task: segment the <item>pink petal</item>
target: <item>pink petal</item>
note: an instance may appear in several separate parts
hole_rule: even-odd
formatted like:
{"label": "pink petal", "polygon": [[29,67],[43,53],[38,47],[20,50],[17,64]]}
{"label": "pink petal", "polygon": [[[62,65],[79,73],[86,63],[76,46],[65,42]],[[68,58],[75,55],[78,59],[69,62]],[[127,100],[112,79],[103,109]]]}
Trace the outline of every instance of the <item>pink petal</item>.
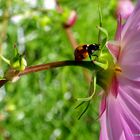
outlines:
{"label": "pink petal", "polygon": [[122,15],[120,16],[124,19],[127,19],[132,12],[133,12],[134,8],[134,7],[133,3],[129,0],[119,0],[117,8],[117,16],[120,15]]}
{"label": "pink petal", "polygon": [[[137,130],[139,129],[140,131],[140,82],[136,82],[129,80],[125,78],[121,78],[120,84],[121,86],[119,87],[120,103],[121,104],[123,109],[123,113],[125,114],[129,113],[129,118],[131,118],[136,125],[137,126],[138,124],[138,128]],[[138,123],[135,123],[136,122]]]}
{"label": "pink petal", "polygon": [[123,29],[122,34],[122,39],[126,36],[128,36],[129,32],[130,28],[131,29],[139,23],[140,22],[139,18],[140,20],[140,0],[138,0],[138,2],[136,6],[136,7],[133,12],[129,17]]}
{"label": "pink petal", "polygon": [[[124,137],[122,126],[120,120],[120,110],[118,101],[115,97],[110,94],[110,96],[108,96],[108,99],[106,111],[104,115],[106,116],[102,116],[101,120],[102,118],[104,121],[104,125],[102,124],[101,127],[101,131],[104,128],[106,131],[106,133],[102,133],[100,137],[104,138],[104,140],[122,140],[120,139]],[[126,139],[121,139],[124,140]],[[105,119],[106,117],[106,121]],[[102,120],[101,122],[102,123]]]}
{"label": "pink petal", "polygon": [[111,92],[107,98],[107,105],[105,113],[102,116],[100,122],[101,120],[101,129],[100,140],[136,140],[140,139],[140,137],[136,136],[138,137],[134,136],[140,134],[140,82],[136,82],[129,80],[126,78],[119,77],[119,82],[118,95],[115,99],[114,95],[113,97]]}
{"label": "pink petal", "polygon": [[115,38],[115,40],[119,40],[120,42],[121,36],[121,32],[123,27],[122,24],[122,19],[121,15],[118,15],[117,24],[117,28]]}
{"label": "pink petal", "polygon": [[100,136],[100,140],[109,140],[108,133],[107,134],[107,129],[106,125],[107,127],[106,122],[106,110],[100,119],[101,127]]}
{"label": "pink petal", "polygon": [[115,63],[116,62],[118,58],[120,48],[120,44],[119,41],[113,41],[115,42],[108,41],[106,44],[106,46],[111,54],[114,58]]}
{"label": "pink petal", "polygon": [[123,75],[129,79],[135,81],[140,81],[140,41],[136,41],[136,42],[133,43],[133,42],[127,45],[127,47],[126,47],[121,51],[118,62],[120,66],[122,69],[122,75]]}
{"label": "pink petal", "polygon": [[119,57],[118,62],[120,65],[122,69],[123,75],[131,80],[138,81],[140,81],[140,54],[139,56],[140,52],[140,0],[138,0],[138,3],[134,11],[130,17],[128,19],[126,23],[123,28],[121,36],[121,49]]}
{"label": "pink petal", "polygon": [[116,76],[114,76],[112,81],[112,85],[110,90],[111,90],[112,95],[115,97],[117,97],[118,93],[118,81]]}
{"label": "pink petal", "polygon": [[100,111],[98,119],[100,118],[105,111],[106,107],[106,96],[103,96],[102,99],[100,106]]}
{"label": "pink petal", "polygon": [[137,82],[131,81],[127,79],[121,79],[120,83],[122,87],[122,89],[120,86],[120,95],[119,100],[121,107],[121,119],[123,126],[124,131],[126,139],[127,140],[136,140],[140,139],[140,137],[136,137],[135,135],[137,134],[138,136],[140,133],[140,87],[140,82]]}

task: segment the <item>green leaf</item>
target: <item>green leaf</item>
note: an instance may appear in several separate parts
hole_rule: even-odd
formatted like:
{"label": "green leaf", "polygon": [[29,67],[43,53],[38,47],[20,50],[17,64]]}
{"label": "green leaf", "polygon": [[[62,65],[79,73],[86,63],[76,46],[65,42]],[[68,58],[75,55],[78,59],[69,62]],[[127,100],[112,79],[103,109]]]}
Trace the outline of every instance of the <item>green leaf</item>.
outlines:
{"label": "green leaf", "polygon": [[84,115],[88,108],[90,104],[90,101],[88,101],[87,104],[86,108],[85,108],[78,118],[78,120]]}
{"label": "green leaf", "polygon": [[108,33],[106,29],[102,27],[98,26],[97,27],[103,34],[104,32],[104,34],[108,40]]}
{"label": "green leaf", "polygon": [[4,56],[0,55],[0,58],[9,65],[10,65],[10,60],[6,59]]}
{"label": "green leaf", "polygon": [[[98,2],[98,6],[99,18],[99,26],[102,27],[102,14],[100,6],[101,4],[100,5],[100,0]],[[102,43],[101,42],[101,30],[99,30],[98,37],[98,44]]]}
{"label": "green leaf", "polygon": [[94,61],[94,65],[95,64],[104,69],[105,71],[108,67],[108,61],[106,60],[103,61],[105,62]]}
{"label": "green leaf", "polygon": [[90,101],[92,99],[96,92],[96,77],[95,70],[92,75],[92,80],[90,84],[89,93],[89,97],[85,98],[79,98],[76,100],[81,101]]}

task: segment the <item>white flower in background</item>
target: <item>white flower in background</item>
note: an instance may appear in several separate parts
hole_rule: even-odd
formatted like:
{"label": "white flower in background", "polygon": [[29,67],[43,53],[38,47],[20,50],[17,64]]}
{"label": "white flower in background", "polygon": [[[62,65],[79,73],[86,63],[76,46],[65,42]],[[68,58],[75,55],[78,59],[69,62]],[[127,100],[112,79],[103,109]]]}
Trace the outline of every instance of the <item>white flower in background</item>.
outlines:
{"label": "white flower in background", "polygon": [[56,5],[56,0],[44,0],[44,8],[51,10],[51,9],[55,9],[57,4]]}
{"label": "white flower in background", "polygon": [[30,5],[32,7],[36,7],[37,3],[37,0],[23,0]]}

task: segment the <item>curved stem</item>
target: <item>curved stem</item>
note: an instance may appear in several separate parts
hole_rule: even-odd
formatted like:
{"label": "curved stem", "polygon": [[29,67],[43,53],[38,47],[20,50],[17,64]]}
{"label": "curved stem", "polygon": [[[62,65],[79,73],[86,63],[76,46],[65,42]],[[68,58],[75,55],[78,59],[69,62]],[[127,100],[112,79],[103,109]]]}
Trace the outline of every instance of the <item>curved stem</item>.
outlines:
{"label": "curved stem", "polygon": [[35,66],[31,66],[27,67],[24,71],[19,73],[18,75],[20,76],[29,74],[30,73],[37,72],[45,70],[52,69],[57,67],[70,66],[80,66],[86,68],[90,70],[95,69],[96,66],[95,65],[90,62],[92,61],[80,61],[69,60],[65,61],[61,61],[55,62],[44,64],[37,65]]}

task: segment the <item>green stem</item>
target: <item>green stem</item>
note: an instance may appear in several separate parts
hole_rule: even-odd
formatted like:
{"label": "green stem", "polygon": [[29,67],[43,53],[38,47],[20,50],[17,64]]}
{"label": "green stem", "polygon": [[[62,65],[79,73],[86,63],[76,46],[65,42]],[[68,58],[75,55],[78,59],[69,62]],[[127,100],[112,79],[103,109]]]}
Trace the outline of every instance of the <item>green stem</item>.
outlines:
{"label": "green stem", "polygon": [[[100,0],[98,2],[98,6],[99,18],[99,26],[102,27],[102,14],[100,6],[101,4]],[[101,30],[99,30],[98,35],[98,44],[102,43],[101,42]]]}

